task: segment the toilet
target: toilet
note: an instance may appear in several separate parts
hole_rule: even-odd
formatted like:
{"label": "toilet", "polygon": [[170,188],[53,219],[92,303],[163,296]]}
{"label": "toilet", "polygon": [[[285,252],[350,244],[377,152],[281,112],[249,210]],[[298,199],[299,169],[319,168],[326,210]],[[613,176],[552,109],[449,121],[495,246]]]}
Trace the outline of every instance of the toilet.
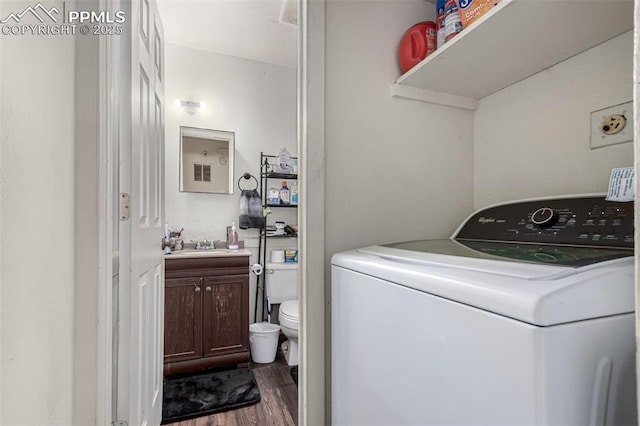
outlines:
{"label": "toilet", "polygon": [[299,320],[298,299],[281,302],[278,317],[282,333],[288,338],[285,353],[285,357],[289,366],[294,366],[298,365],[298,340]]}
{"label": "toilet", "polygon": [[289,366],[294,366],[298,365],[298,343],[299,321],[299,313],[297,295],[297,263],[274,263],[267,263],[265,269],[265,280],[267,300],[270,305],[280,304],[278,318],[281,329],[287,340],[286,344],[282,345],[286,347],[285,353],[285,357]]}

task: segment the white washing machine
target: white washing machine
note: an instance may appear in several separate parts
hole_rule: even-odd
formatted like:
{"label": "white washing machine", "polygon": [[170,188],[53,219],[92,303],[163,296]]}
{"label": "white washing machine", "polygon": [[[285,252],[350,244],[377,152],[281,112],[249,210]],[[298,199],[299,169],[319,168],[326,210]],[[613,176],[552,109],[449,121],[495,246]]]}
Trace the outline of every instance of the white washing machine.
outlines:
{"label": "white washing machine", "polygon": [[383,425],[636,425],[634,308],[633,203],[606,202],[603,196],[578,196],[552,199],[522,201],[493,206],[472,214],[449,240],[416,241],[368,247],[334,255],[332,263],[332,426]]}

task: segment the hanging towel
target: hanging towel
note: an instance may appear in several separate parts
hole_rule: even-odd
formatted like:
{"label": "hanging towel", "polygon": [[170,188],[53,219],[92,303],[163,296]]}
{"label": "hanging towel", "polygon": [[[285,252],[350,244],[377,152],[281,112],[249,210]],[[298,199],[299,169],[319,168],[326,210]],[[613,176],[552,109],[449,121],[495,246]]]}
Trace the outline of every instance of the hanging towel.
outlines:
{"label": "hanging towel", "polygon": [[250,190],[242,190],[240,197],[239,216],[239,226],[241,229],[256,228],[264,228],[265,220],[263,214],[262,202],[260,193],[255,188]]}

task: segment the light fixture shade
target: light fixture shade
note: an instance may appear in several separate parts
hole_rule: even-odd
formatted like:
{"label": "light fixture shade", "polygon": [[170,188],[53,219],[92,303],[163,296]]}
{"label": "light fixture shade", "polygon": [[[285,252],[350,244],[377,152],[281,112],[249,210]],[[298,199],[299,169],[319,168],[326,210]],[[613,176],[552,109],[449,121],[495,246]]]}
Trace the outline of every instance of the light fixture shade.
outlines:
{"label": "light fixture shade", "polygon": [[203,109],[206,105],[204,102],[185,100],[179,100],[175,102],[179,107],[183,108],[188,114],[192,115],[196,114],[199,110]]}

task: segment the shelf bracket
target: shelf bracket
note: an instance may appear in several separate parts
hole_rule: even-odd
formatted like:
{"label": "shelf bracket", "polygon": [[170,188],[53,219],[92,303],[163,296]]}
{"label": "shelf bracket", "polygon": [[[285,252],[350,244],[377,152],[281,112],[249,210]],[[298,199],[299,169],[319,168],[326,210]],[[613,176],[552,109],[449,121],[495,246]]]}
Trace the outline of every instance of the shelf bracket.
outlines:
{"label": "shelf bracket", "polygon": [[391,87],[391,96],[393,97],[420,101],[433,104],[453,107],[468,110],[476,110],[478,107],[478,100],[471,98],[423,89],[394,83]]}

